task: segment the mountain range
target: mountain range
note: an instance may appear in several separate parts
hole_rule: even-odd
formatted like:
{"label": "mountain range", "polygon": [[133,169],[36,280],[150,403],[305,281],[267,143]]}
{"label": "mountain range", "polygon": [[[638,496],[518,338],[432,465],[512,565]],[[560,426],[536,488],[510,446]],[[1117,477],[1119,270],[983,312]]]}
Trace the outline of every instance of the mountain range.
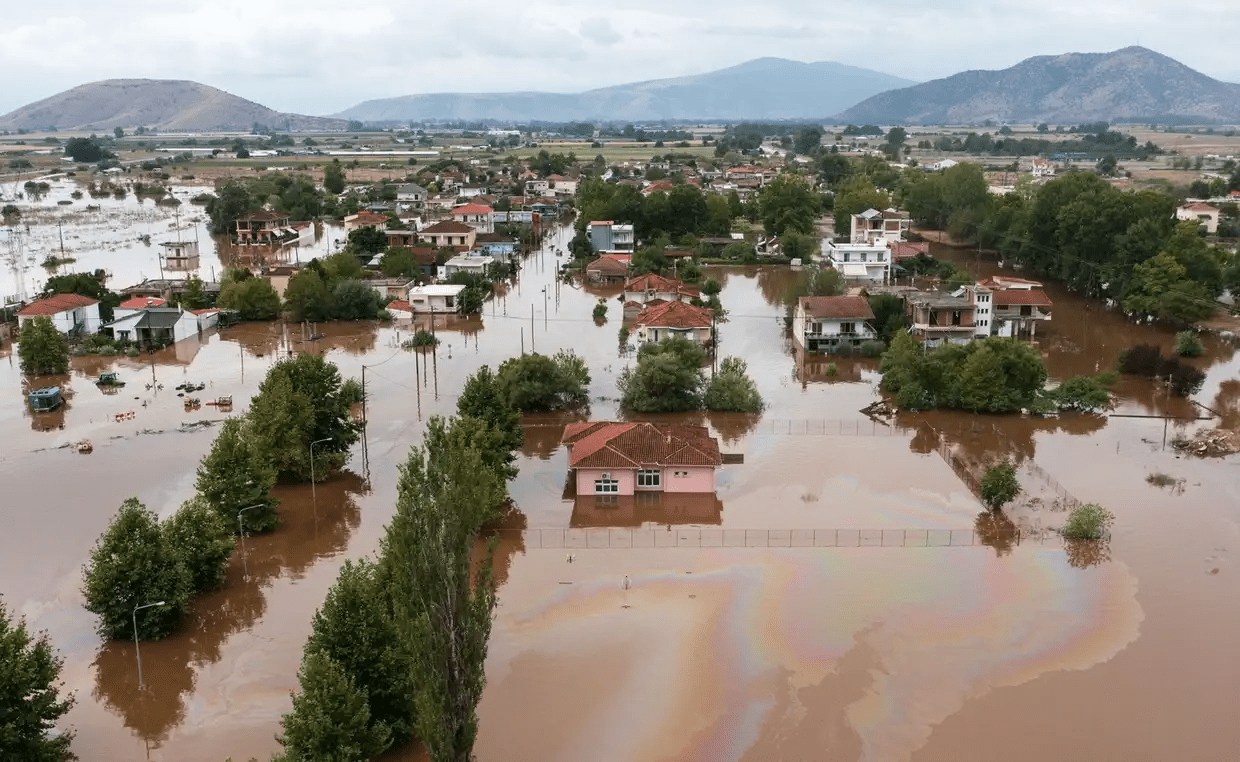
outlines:
{"label": "mountain range", "polygon": [[377,123],[432,119],[496,120],[503,122],[598,120],[636,122],[668,120],[716,120],[721,121],[807,119],[859,124],[974,124],[986,121],[1066,124],[1099,121],[1165,121],[1240,124],[1240,85],[1218,81],[1169,58],[1139,46],[1110,52],[1031,57],[1005,70],[973,70],[919,84],[886,74],[831,62],[806,63],[765,57],[704,74],[620,85],[573,94],[530,92],[506,93],[446,93],[411,95],[366,101],[329,118],[282,113],[209,86],[186,80],[114,79],[82,85],[0,116],[0,130],[103,130],[144,126],[164,131],[248,130],[254,123],[294,131],[344,130],[348,120]]}
{"label": "mountain range", "polygon": [[1032,57],[1001,71],[975,70],[875,95],[838,114],[839,122],[867,124],[964,124],[984,122],[1069,123],[1100,121],[1166,121],[1240,124],[1240,85],[1218,81],[1165,56],[1142,47],[1129,47],[1111,52]]}
{"label": "mountain range", "polygon": [[630,83],[573,94],[534,92],[500,93],[439,93],[412,95],[366,101],[334,116],[368,122],[444,119],[523,121],[569,121],[580,120],[651,121],[681,119],[717,120],[826,118],[874,94],[911,85],[913,81],[865,69],[832,62],[805,63],[777,58],[760,58],[727,68],[697,75]]}
{"label": "mountain range", "polygon": [[27,105],[0,117],[0,129],[9,130],[25,129],[42,130],[52,128],[69,131],[88,130],[109,130],[118,126],[126,129],[141,126],[166,131],[198,131],[250,129],[255,122],[277,129],[306,130],[345,129],[347,122],[337,119],[282,113],[210,86],[187,80],[111,79],[81,85],[39,101]]}

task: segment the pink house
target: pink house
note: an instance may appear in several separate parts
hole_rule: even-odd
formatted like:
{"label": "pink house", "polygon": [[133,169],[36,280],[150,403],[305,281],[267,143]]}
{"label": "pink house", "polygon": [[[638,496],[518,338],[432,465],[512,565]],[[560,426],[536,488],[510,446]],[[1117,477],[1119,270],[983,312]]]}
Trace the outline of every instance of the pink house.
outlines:
{"label": "pink house", "polygon": [[569,467],[575,470],[576,495],[633,495],[640,492],[659,492],[714,493],[714,470],[723,462],[717,440],[711,438],[705,427],[656,424],[644,422],[586,422],[567,424],[562,440],[569,450]]}

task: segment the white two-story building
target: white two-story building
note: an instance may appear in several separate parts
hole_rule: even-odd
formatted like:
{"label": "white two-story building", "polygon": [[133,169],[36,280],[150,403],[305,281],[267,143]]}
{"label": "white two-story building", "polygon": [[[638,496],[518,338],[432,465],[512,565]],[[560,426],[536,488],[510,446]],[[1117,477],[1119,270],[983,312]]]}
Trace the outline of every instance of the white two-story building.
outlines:
{"label": "white two-story building", "polygon": [[835,296],[813,297],[798,298],[793,317],[793,338],[798,345],[811,352],[833,352],[845,347],[851,348],[860,346],[863,342],[877,339],[877,333],[873,325],[874,315],[866,298],[859,296]]}
{"label": "white two-story building", "polygon": [[892,254],[889,240],[879,239],[872,243],[836,243],[830,239],[823,239],[821,254],[824,263],[838,271],[845,280],[872,283],[887,283],[891,276]]}

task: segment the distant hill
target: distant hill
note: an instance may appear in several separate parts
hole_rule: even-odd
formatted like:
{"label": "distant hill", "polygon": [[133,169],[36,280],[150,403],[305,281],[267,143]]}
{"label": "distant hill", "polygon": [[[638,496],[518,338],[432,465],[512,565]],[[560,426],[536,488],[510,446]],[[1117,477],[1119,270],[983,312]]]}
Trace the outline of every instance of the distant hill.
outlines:
{"label": "distant hill", "polygon": [[700,75],[632,83],[571,94],[535,92],[497,93],[440,93],[404,96],[366,101],[336,115],[341,118],[372,122],[442,119],[542,120],[547,121],[599,120],[649,121],[669,119],[772,119],[825,118],[858,101],[885,90],[906,86],[912,81],[873,71],[831,62],[804,63],[776,58],[764,58]]}
{"label": "distant hill", "polygon": [[274,128],[297,130],[344,129],[348,124],[342,120],[282,113],[207,85],[184,80],[112,79],[82,85],[20,108],[0,118],[0,129],[10,130],[23,129],[41,130],[54,127],[60,130],[109,130],[117,126],[128,129],[139,126],[151,127],[161,130],[187,130],[194,131],[250,129],[255,122]]}
{"label": "distant hill", "polygon": [[1240,85],[1219,82],[1170,58],[1141,47],[1128,47],[1115,52],[1032,57],[1002,71],[975,70],[875,95],[838,114],[838,121],[857,124],[969,124],[991,119],[998,122],[1071,123],[1126,120],[1152,121],[1159,120],[1240,123]]}

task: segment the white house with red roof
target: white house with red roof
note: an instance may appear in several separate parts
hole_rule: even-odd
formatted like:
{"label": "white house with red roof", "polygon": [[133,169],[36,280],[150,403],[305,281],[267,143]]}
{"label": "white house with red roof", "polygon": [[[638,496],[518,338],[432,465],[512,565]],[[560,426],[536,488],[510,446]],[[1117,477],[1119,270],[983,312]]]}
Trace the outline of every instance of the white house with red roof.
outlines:
{"label": "white house with red roof", "polygon": [[28,321],[38,317],[48,317],[57,330],[67,335],[92,334],[98,332],[102,324],[99,313],[99,303],[96,299],[76,294],[57,294],[28,303],[17,312],[19,327],[24,326]]}
{"label": "white house with red roof", "polygon": [[494,233],[493,208],[484,204],[470,203],[452,209],[450,213],[453,221],[468,225],[479,233]]}
{"label": "white house with red roof", "polygon": [[466,251],[474,247],[476,240],[477,230],[471,226],[461,222],[446,220],[429,226],[420,231],[420,237],[423,242],[436,247],[449,247],[462,251]]}
{"label": "white house with red roof", "polygon": [[1217,231],[1220,213],[1220,209],[1208,203],[1198,201],[1182,204],[1176,208],[1176,219],[1182,221],[1195,221],[1204,226],[1208,234],[1215,234]]}
{"label": "white house with red roof", "polygon": [[866,341],[877,340],[877,333],[873,323],[875,317],[867,299],[860,296],[805,296],[798,299],[793,316],[793,338],[798,345],[811,352],[833,352],[845,347],[856,347]]}
{"label": "white house with red roof", "polygon": [[638,492],[678,492],[711,493],[715,492],[714,471],[723,462],[718,443],[705,427],[656,424],[645,422],[601,422],[570,423],[565,428],[562,441],[568,448],[569,467],[573,470],[577,495],[632,495]]}
{"label": "white house with red roof", "polygon": [[133,297],[120,303],[114,310],[114,320],[118,320],[148,308],[160,308],[169,306],[167,300],[157,297]]}
{"label": "white house with red roof", "polygon": [[661,341],[668,338],[681,337],[695,341],[705,346],[712,342],[712,314],[710,310],[678,301],[668,301],[649,305],[642,310],[635,319],[635,335],[639,343]]}
{"label": "white house with red roof", "polygon": [[393,319],[400,320],[412,319],[414,312],[413,308],[408,301],[401,299],[397,299],[390,302],[385,306],[388,312],[392,315]]}

